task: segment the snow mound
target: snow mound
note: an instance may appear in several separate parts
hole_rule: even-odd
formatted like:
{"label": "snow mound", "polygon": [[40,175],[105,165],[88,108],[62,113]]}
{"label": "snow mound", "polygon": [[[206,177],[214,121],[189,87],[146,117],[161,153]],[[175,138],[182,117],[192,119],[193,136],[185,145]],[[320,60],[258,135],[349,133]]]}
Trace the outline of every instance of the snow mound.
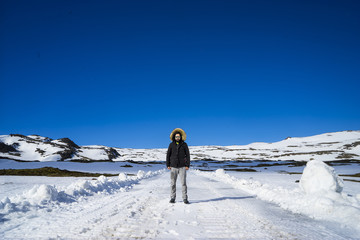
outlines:
{"label": "snow mound", "polygon": [[152,171],[145,172],[141,170],[134,176],[129,176],[121,172],[118,177],[113,177],[109,178],[104,176],[101,176],[94,180],[79,180],[74,182],[68,186],[64,187],[60,187],[43,184],[41,185],[37,185],[22,194],[11,197],[5,197],[0,203],[0,213],[5,215],[14,212],[24,212],[28,211],[32,208],[51,208],[50,204],[69,203],[75,202],[84,197],[96,194],[112,194],[120,191],[124,191],[131,189],[134,184],[138,184],[140,180],[152,177],[160,174],[164,172],[164,170]]}
{"label": "snow mound", "polygon": [[28,192],[24,193],[24,198],[28,200],[30,203],[34,205],[39,204],[45,204],[46,202],[53,201],[57,200],[59,193],[57,189],[54,186],[42,184],[43,185],[38,185],[29,190]]}
{"label": "snow mound", "polygon": [[344,185],[343,181],[339,178],[334,169],[323,162],[319,160],[314,160],[308,162],[304,170],[300,181],[300,185],[303,190],[308,194],[321,194],[327,192],[334,192],[341,193]]}

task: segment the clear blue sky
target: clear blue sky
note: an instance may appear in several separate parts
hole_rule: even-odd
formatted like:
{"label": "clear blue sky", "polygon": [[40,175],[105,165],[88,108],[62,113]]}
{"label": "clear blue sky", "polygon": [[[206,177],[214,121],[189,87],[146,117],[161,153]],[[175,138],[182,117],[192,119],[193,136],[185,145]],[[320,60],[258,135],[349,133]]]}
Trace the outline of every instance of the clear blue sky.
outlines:
{"label": "clear blue sky", "polygon": [[170,130],[180,126],[187,132],[189,145],[219,145],[246,144],[257,141],[272,142],[281,140],[289,136],[308,136],[327,132],[360,129],[360,1],[240,1],[213,0],[199,1],[140,1],[134,0],[120,1],[24,1],[2,0],[0,4],[0,134],[37,134],[53,138],[69,137],[80,145],[98,144],[116,147],[149,148],[168,147]]}

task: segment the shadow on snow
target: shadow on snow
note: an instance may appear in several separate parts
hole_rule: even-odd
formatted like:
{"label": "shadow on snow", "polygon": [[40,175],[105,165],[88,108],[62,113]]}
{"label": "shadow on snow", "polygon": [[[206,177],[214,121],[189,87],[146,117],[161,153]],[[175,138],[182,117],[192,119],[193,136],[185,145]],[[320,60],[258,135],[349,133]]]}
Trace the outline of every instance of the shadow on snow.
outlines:
{"label": "shadow on snow", "polygon": [[205,200],[192,200],[191,203],[197,203],[212,202],[228,200],[240,200],[244,199],[255,198],[255,196],[247,196],[245,197],[223,197],[211,199]]}

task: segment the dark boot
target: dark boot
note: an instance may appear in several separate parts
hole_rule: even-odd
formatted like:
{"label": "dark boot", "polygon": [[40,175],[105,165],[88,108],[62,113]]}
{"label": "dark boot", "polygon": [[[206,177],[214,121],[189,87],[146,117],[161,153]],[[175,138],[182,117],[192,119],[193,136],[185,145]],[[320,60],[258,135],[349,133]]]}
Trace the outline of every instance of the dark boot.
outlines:
{"label": "dark boot", "polygon": [[190,204],[188,200],[186,199],[185,199],[182,201],[186,204]]}
{"label": "dark boot", "polygon": [[175,199],[171,199],[170,202],[171,203],[175,203]]}

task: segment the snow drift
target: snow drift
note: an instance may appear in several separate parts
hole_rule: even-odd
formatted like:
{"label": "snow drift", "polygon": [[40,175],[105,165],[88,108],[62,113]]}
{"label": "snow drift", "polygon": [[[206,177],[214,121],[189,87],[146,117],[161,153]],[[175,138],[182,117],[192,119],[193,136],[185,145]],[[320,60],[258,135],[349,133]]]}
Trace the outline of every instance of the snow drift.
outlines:
{"label": "snow drift", "polygon": [[66,187],[60,187],[42,184],[43,185],[37,185],[22,194],[11,197],[5,197],[0,203],[0,214],[8,214],[14,212],[25,212],[33,208],[46,208],[48,204],[70,203],[77,201],[82,198],[87,196],[91,196],[95,194],[111,194],[118,191],[125,191],[131,188],[135,184],[137,184],[140,180],[155,176],[164,172],[164,170],[152,171],[145,172],[141,170],[139,170],[136,176],[129,176],[121,172],[118,177],[114,177],[108,178],[104,176],[101,176],[94,180],[79,180]]}

